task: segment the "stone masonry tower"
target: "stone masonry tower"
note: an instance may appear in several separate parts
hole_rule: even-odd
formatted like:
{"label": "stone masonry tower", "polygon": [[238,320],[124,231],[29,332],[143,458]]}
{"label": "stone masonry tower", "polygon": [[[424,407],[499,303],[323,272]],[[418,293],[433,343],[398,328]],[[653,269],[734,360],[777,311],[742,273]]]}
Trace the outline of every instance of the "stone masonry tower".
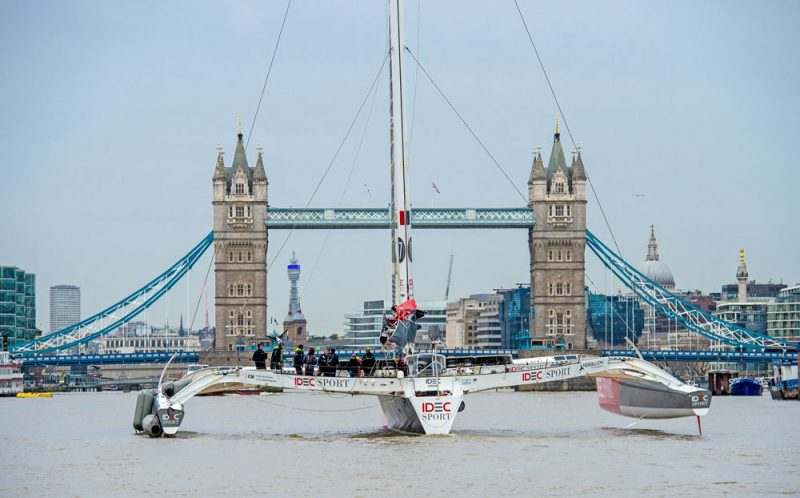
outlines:
{"label": "stone masonry tower", "polygon": [[246,156],[240,120],[233,161],[230,167],[225,167],[222,149],[218,146],[218,154],[213,177],[213,198],[215,266],[215,349],[219,351],[240,351],[265,340],[267,335],[266,300],[266,254],[268,241],[265,220],[268,182],[266,176],[260,146],[255,168],[249,167]]}
{"label": "stone masonry tower", "polygon": [[747,269],[745,262],[745,254],[744,249],[740,249],[739,256],[739,265],[737,269],[738,293],[737,302],[743,303],[747,302],[747,280],[749,275]]}
{"label": "stone masonry tower", "polygon": [[283,328],[287,333],[286,339],[295,346],[301,344],[306,340],[307,334],[307,323],[300,306],[298,290],[298,283],[301,271],[301,267],[293,251],[292,257],[287,267],[287,271],[290,282],[290,292],[289,311],[283,323]]}
{"label": "stone masonry tower", "polygon": [[531,266],[531,298],[535,313],[531,335],[536,344],[550,344],[571,349],[582,349],[587,347],[584,278],[585,270],[586,176],[580,150],[573,152],[571,166],[567,167],[560,140],[558,121],[556,117],[556,129],[548,166],[545,170],[540,150],[536,150],[528,185],[529,204],[534,210],[536,224],[529,232],[529,242]]}

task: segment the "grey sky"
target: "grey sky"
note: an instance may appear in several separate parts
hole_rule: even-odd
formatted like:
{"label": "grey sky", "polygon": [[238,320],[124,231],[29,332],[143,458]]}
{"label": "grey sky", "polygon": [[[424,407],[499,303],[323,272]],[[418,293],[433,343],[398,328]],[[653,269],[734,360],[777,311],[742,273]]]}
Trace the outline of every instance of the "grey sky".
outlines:
{"label": "grey sky", "polygon": [[[47,332],[49,285],[73,283],[82,287],[84,317],[114,302],[162,271],[211,230],[211,179],[217,143],[232,153],[237,112],[249,127],[286,3],[280,2],[33,2],[9,0],[0,3],[0,172],[0,261],[37,273],[38,324]],[[796,147],[800,125],[798,2],[534,2],[522,0],[522,7],[576,139],[583,144],[585,162],[627,260],[644,260],[650,223],[655,224],[662,258],[671,266],[679,287],[711,291],[734,280],[738,247],[745,247],[751,278],[800,282]],[[331,158],[382,60],[387,33],[383,1],[318,2],[295,0],[248,153],[252,164],[257,143],[264,144],[271,206],[304,206]],[[416,41],[417,1],[407,1],[407,43],[524,193],[534,146],[542,145],[548,158],[556,110],[512,2],[442,1],[422,1],[421,44]],[[315,231],[295,233],[273,267],[268,287],[270,314],[281,321],[289,305],[285,265],[293,249],[303,264],[301,303],[312,333],[340,331],[343,313],[358,310],[363,300],[389,296],[389,233],[348,231],[331,233],[313,277],[308,277],[327,235]],[[517,206],[523,203],[427,81],[419,77],[410,155],[411,200],[415,206]],[[455,254],[451,298],[527,281],[528,251],[525,231],[416,231],[415,236],[415,280],[419,299],[442,299],[450,253]],[[387,72],[383,72],[368,127],[363,114],[312,206],[336,206],[340,200],[364,128],[364,143],[342,205],[386,206],[389,200]],[[206,258],[169,300],[149,313],[150,322],[177,321],[195,299],[208,262]],[[594,198],[589,201],[589,228],[611,243]],[[610,277],[592,260],[587,273],[606,291]],[[283,231],[270,234],[270,260],[285,237]]]}

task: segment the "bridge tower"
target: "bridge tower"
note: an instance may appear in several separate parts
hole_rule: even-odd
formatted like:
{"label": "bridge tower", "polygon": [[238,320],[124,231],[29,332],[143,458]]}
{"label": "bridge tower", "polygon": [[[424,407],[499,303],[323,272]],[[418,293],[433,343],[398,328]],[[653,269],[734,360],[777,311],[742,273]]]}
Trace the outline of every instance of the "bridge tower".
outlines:
{"label": "bridge tower", "polygon": [[255,167],[250,168],[246,157],[240,118],[237,140],[233,161],[230,167],[225,166],[222,148],[218,147],[217,161],[212,179],[213,187],[213,199],[215,266],[215,349],[219,351],[232,351],[243,350],[265,340],[267,336],[266,265],[266,255],[268,240],[265,222],[268,184],[260,146]]}
{"label": "bridge tower", "polygon": [[586,334],[586,316],[584,283],[585,267],[586,193],[586,176],[580,149],[573,152],[571,166],[567,166],[560,140],[558,121],[556,116],[556,127],[548,167],[544,167],[540,149],[536,151],[528,183],[529,206],[533,207],[536,223],[529,233],[531,288],[531,299],[535,314],[532,323],[531,337],[535,344],[550,344],[571,349],[587,349]]}

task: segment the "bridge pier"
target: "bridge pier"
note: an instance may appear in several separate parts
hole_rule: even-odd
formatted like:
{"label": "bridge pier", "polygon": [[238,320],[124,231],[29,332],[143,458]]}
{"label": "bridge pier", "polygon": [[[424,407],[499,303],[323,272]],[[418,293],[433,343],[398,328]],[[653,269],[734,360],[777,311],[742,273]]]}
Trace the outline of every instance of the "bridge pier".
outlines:
{"label": "bridge pier", "polygon": [[220,147],[213,177],[214,246],[215,254],[215,350],[228,352],[248,349],[265,340],[267,335],[266,256],[268,244],[267,229],[265,224],[268,182],[265,173],[261,149],[258,153],[256,166],[252,168],[247,163],[242,133],[240,128],[232,166],[225,167],[223,153]]}

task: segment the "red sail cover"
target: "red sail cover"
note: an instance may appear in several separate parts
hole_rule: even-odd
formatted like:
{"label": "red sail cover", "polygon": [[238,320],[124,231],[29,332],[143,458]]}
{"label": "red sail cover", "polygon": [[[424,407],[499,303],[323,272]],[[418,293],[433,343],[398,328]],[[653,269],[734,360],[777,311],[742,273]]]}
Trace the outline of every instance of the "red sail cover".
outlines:
{"label": "red sail cover", "polygon": [[393,306],[391,310],[395,312],[395,319],[400,320],[404,320],[410,316],[417,309],[417,305],[416,301],[412,297],[406,301],[400,304]]}

